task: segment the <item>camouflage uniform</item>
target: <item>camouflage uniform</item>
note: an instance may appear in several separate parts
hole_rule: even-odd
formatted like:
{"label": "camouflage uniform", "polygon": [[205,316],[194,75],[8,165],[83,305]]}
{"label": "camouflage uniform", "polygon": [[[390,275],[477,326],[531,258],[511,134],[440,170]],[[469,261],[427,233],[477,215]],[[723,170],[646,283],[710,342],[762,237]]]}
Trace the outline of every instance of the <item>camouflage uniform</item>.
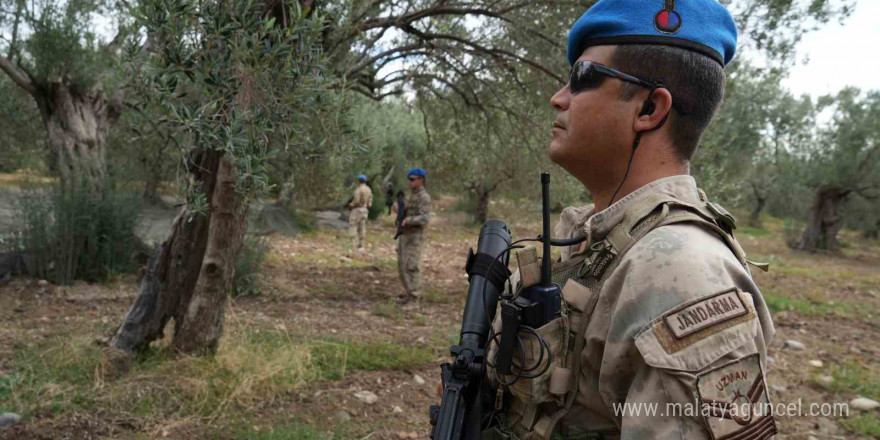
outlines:
{"label": "camouflage uniform", "polygon": [[366,223],[368,216],[368,211],[372,204],[372,192],[368,185],[360,182],[354,192],[351,204],[351,212],[349,218],[350,231],[354,238],[357,249],[363,249],[365,244],[365,239]]}
{"label": "camouflage uniform", "polygon": [[409,197],[405,202],[405,218],[407,223],[398,239],[397,245],[398,267],[401,280],[408,296],[419,296],[420,292],[421,275],[419,266],[421,258],[423,243],[423,230],[430,220],[431,214],[431,198],[423,186],[413,190]]}
{"label": "camouflage uniform", "polygon": [[[720,235],[710,222],[657,223],[638,239],[640,222],[633,218],[659,210],[673,218],[667,206],[710,206],[691,176],[672,176],[655,181],[633,192],[598,214],[591,207],[565,209],[554,234],[558,239],[586,234],[589,246],[563,249],[564,262],[593,252],[589,248],[621,240],[618,226],[628,221],[629,243],[593,285],[575,277],[568,280],[562,292],[571,307],[589,317],[581,329],[576,312],[572,314],[571,335],[577,327],[583,336],[568,345],[574,359],[558,361],[568,367],[579,361],[579,376],[572,379],[574,391],[565,395],[567,405],[556,406],[554,422],[544,423],[544,438],[551,429],[555,438],[578,439],[723,439],[761,439],[776,433],[775,421],[766,412],[731,416],[731,404],[754,408],[752,404],[769,403],[764,375],[766,371],[766,346],[775,331],[765,302],[745,265],[745,255],[730,234]],[[511,420],[524,420],[525,430],[540,430],[542,416],[515,399],[511,409]],[[619,411],[622,403],[633,405],[657,405],[656,415],[637,415]],[[583,300],[572,300],[568,294],[578,289],[584,293]],[[681,404],[681,413],[672,414],[668,404]],[[554,282],[562,266],[563,262],[554,265]],[[593,267],[602,259],[593,258]],[[712,204],[711,210],[724,209]],[[661,199],[664,204],[650,204]]]}

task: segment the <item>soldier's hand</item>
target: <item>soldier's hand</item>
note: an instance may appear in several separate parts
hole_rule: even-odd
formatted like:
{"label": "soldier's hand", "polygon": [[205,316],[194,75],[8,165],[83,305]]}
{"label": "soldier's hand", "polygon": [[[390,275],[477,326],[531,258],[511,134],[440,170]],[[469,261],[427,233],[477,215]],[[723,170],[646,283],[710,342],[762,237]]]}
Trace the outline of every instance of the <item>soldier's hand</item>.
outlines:
{"label": "soldier's hand", "polygon": [[395,203],[393,203],[391,208],[394,213],[397,213],[398,211],[398,205],[395,201]]}
{"label": "soldier's hand", "polygon": [[404,218],[401,223],[401,226],[407,226],[408,221],[407,220],[409,219],[405,218]]}

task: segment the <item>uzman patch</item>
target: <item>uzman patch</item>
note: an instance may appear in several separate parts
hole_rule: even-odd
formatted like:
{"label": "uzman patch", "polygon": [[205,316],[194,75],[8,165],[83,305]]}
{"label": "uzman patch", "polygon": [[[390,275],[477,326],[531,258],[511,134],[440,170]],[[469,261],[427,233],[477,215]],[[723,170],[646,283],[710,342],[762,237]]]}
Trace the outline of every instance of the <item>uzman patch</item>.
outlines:
{"label": "uzman patch", "polygon": [[767,392],[763,369],[761,365],[759,355],[755,353],[735,360],[697,375],[697,392],[701,407],[700,412],[703,416],[714,440],[761,440],[769,438],[777,433],[776,426]]}

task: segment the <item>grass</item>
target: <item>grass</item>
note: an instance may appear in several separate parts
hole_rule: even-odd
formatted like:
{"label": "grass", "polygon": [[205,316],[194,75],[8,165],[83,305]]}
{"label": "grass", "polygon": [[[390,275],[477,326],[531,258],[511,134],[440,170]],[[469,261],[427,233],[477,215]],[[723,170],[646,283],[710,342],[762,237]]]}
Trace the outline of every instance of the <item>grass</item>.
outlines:
{"label": "grass", "polygon": [[875,414],[867,413],[853,417],[840,420],[841,424],[848,430],[859,436],[875,438],[880,438],[880,419]]}
{"label": "grass", "polygon": [[770,310],[774,312],[787,311],[793,311],[803,315],[824,315],[831,314],[842,317],[848,317],[870,315],[872,311],[863,307],[860,303],[853,301],[828,301],[813,299],[800,299],[786,298],[774,295],[768,289],[764,294],[764,298]]}
{"label": "grass", "polygon": [[[464,301],[466,295],[454,295],[447,291],[443,292],[437,290],[427,289],[422,292],[422,300],[430,303],[443,304],[450,304]],[[464,292],[466,293],[466,288]]]}
{"label": "grass", "polygon": [[401,322],[404,317],[399,306],[398,306],[393,298],[388,298],[385,302],[379,303],[374,307],[373,312],[376,316],[384,317],[392,320],[396,322]]}
{"label": "grass", "polygon": [[833,364],[829,366],[827,373],[836,379],[828,386],[829,391],[837,393],[854,394],[876,400],[880,399],[880,375],[872,374],[871,370],[853,361],[849,361],[841,364]]}
{"label": "grass", "polygon": [[769,236],[773,233],[768,230],[763,228],[747,227],[738,227],[736,232],[748,235],[758,237]]}
{"label": "grass", "polygon": [[[873,374],[871,370],[854,361],[848,361],[841,364],[831,364],[825,373],[834,377],[834,381],[827,386],[827,390],[832,393],[856,395],[876,400],[880,398],[880,375]],[[871,437],[880,438],[880,419],[870,412],[839,420],[846,429],[857,435]]]}
{"label": "grass", "polygon": [[840,282],[842,281],[863,284],[866,288],[875,285],[880,284],[880,275],[874,274],[857,273],[852,271],[829,268],[824,268],[819,264],[811,260],[808,266],[801,265],[789,260],[784,260],[777,256],[773,255],[763,255],[756,253],[750,253],[749,259],[756,261],[769,263],[771,273],[803,278],[820,281],[824,280],[828,281],[832,280]]}
{"label": "grass", "polygon": [[355,370],[404,369],[430,362],[434,359],[434,350],[415,346],[407,346],[399,343],[387,341],[378,342],[356,341],[341,341],[326,340],[311,342],[311,353],[315,367],[319,370],[321,379],[338,379]]}
{"label": "grass", "polygon": [[[285,331],[260,331],[248,323],[232,323],[215,357],[192,357],[176,355],[169,347],[160,345],[140,355],[132,370],[118,381],[111,381],[105,374],[101,348],[86,337],[61,338],[22,347],[16,351],[14,369],[10,375],[0,377],[1,410],[15,412],[27,418],[47,408],[56,413],[88,413],[133,414],[150,430],[182,422],[212,425],[218,420],[239,414],[246,414],[259,403],[285,397],[289,391],[314,380],[334,380],[358,370],[405,369],[432,361],[435,355],[434,349],[407,346],[390,341],[332,340],[295,340]],[[333,438],[298,424],[266,432],[252,432],[253,438]]]}
{"label": "grass", "polygon": [[246,440],[331,440],[343,438],[343,436],[333,432],[327,432],[321,431],[305,423],[296,422],[290,426],[257,428],[256,426],[241,427],[236,430],[235,438]]}

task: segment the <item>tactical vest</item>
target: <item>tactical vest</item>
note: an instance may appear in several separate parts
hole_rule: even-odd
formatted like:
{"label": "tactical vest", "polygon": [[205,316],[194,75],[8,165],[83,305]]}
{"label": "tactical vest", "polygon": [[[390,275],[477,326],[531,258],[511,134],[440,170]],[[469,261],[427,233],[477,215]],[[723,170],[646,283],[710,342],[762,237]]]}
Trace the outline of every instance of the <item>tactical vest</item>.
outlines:
{"label": "tactical vest", "polygon": [[[583,251],[572,255],[569,260],[553,265],[552,281],[563,289],[562,316],[536,330],[553,352],[551,368],[535,379],[521,379],[506,389],[512,396],[509,407],[502,419],[502,427],[484,432],[484,439],[546,440],[551,438],[558,423],[571,408],[576,398],[581,370],[581,354],[585,347],[585,334],[593,311],[598,301],[602,287],[628,250],[643,237],[653,230],[662,226],[679,223],[695,223],[712,231],[721,238],[748,272],[746,255],[732,234],[735,224],[734,218],[722,207],[708,201],[704,192],[699,189],[700,203],[691,203],[663,194],[650,195],[629,209],[622,220],[604,238],[593,237],[593,243]],[[514,359],[523,356],[528,365],[539,360],[540,344],[535,338],[523,338],[522,352],[514,352]],[[539,270],[520,267],[521,279],[517,290],[540,282]],[[500,332],[500,318],[493,324],[496,332]],[[490,357],[494,355],[494,346],[490,351]],[[489,367],[489,375],[496,372]]]}

